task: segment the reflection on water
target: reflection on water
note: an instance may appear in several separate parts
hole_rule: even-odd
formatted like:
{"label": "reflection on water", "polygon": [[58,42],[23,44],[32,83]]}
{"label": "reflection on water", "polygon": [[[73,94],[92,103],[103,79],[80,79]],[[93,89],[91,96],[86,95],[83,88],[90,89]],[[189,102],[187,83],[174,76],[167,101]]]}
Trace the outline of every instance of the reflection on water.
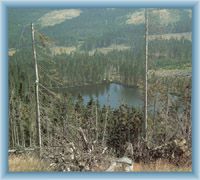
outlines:
{"label": "reflection on water", "polygon": [[92,97],[95,101],[97,98],[101,107],[104,105],[111,106],[112,108],[116,108],[123,104],[126,104],[131,107],[143,107],[142,91],[135,87],[129,87],[122,85],[114,83],[110,83],[112,84],[103,84],[84,86],[65,89],[65,91],[66,91],[72,94],[72,96],[76,97],[80,94],[83,98],[84,102],[84,104],[87,104],[90,100]]}

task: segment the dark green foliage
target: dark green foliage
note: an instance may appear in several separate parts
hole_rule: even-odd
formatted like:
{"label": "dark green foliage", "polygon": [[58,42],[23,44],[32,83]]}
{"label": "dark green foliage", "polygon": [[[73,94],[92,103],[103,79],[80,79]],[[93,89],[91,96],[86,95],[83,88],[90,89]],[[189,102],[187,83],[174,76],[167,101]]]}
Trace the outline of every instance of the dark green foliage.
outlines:
{"label": "dark green foliage", "polygon": [[164,68],[167,69],[175,69],[182,68],[186,65],[191,64],[192,58],[191,60],[192,54],[192,45],[191,41],[185,40],[184,39],[180,40],[170,39],[172,40],[168,40],[162,41],[164,40],[158,40],[150,41],[149,46],[150,57],[149,62],[149,68],[154,69]]}
{"label": "dark green foliage", "polygon": [[[37,9],[31,8],[9,8],[8,13],[8,33],[9,41],[8,43],[10,48],[13,48],[18,46],[19,41],[19,37],[25,30],[25,28],[23,27],[29,28],[31,28],[27,26],[31,26],[31,22],[34,22],[39,18],[46,13],[50,11],[50,8]],[[26,43],[30,44],[31,43],[30,38],[29,41]],[[31,33],[30,36],[31,38]]]}
{"label": "dark green foliage", "polygon": [[[143,65],[143,58],[142,54],[135,56],[135,54],[129,51],[113,51],[106,55],[100,53],[90,56],[86,53],[84,54],[80,53],[79,55],[78,53],[71,55],[67,55],[69,56],[64,55],[56,56],[57,59],[56,64],[56,68],[58,71],[60,78],[62,78],[65,83],[71,86],[75,86],[79,85],[100,83],[105,80],[112,81],[112,80],[127,84],[137,85],[139,80],[143,79],[144,70]],[[141,59],[140,63],[137,59]]]}
{"label": "dark green foliage", "polygon": [[[159,15],[155,13],[151,13],[151,11],[155,11],[155,9],[150,9],[149,12],[149,23],[150,21],[149,28],[149,33],[158,35],[159,34],[176,33],[191,32],[192,30],[192,17],[190,17],[188,10],[189,10],[193,11],[190,9],[176,9],[170,8],[172,9],[167,9],[168,11],[168,13],[166,15],[164,14],[160,16]],[[169,23],[165,23],[164,20],[165,18],[169,18],[168,15],[169,12],[169,16],[172,16],[173,18],[171,22],[169,20]],[[161,8],[160,10],[162,10]]]}
{"label": "dark green foliage", "polygon": [[109,123],[108,130],[108,143],[107,141],[108,146],[114,148],[118,156],[123,156],[124,152],[124,146],[126,142],[129,142],[135,145],[138,143],[140,138],[141,138],[142,132],[142,128],[143,114],[142,112],[132,108],[127,107],[126,105],[122,105],[116,110],[112,112],[111,117],[111,121],[113,121]]}
{"label": "dark green foliage", "polygon": [[[37,24],[36,41],[40,83],[49,89],[52,93],[40,87],[41,122],[42,134],[42,142],[44,146],[59,146],[61,141],[77,142],[77,146],[81,146],[80,135],[77,130],[81,126],[89,142],[93,143],[97,141],[101,144],[103,140],[105,131],[105,143],[110,149],[114,149],[118,156],[123,155],[125,142],[129,142],[133,144],[135,149],[140,150],[137,146],[141,141],[143,113],[141,109],[137,110],[123,105],[114,110],[109,107],[100,108],[98,103],[93,98],[85,107],[82,97],[78,96],[76,103],[71,96],[65,93],[59,93],[58,87],[64,87],[85,85],[116,81],[128,85],[135,85],[143,87],[144,77],[144,61],[145,57],[144,24],[135,25],[131,24],[125,24],[127,14],[135,12],[135,9],[117,9],[113,11],[106,9],[82,9],[81,16],[51,27],[41,29]],[[37,19],[47,12],[49,12],[49,9],[33,9],[23,10],[9,9],[9,47],[17,47],[17,52],[11,57],[9,57],[9,121],[10,125],[9,129],[10,147],[23,146],[34,146],[35,137],[36,133],[35,128],[35,103],[34,94],[35,76],[33,58],[31,47],[31,33],[29,25],[23,30],[24,25]],[[168,69],[181,68],[188,64],[191,66],[191,54],[192,56],[191,42],[186,40],[171,40],[162,41],[156,40],[149,42],[149,69],[155,69],[164,68]],[[157,140],[156,145],[161,143],[166,140],[166,124],[171,128],[177,121],[177,106],[170,106],[168,115],[165,111],[157,114],[155,119],[157,123],[157,129],[154,135],[150,134],[149,139],[154,136]],[[159,23],[158,30],[155,26],[150,27],[150,34],[168,33],[188,31],[191,31],[190,27],[191,19],[187,16],[184,24],[185,11],[177,10],[173,10],[180,14],[180,20],[175,24],[170,23],[162,28]],[[154,84],[159,80],[155,79],[148,82],[157,90],[161,89],[160,94],[162,94],[160,101],[164,103],[163,107],[167,107],[165,86],[169,81],[172,92],[179,93],[183,99],[185,90],[184,86],[188,79],[173,79],[165,80],[160,84]],[[41,42],[39,30],[41,31],[56,41],[55,45],[73,46],[80,46],[79,51],[68,55],[64,54],[53,56],[44,42]],[[106,54],[96,52],[92,56],[87,51],[95,48],[108,46],[112,44],[125,44],[131,48],[123,51],[118,50],[114,50]],[[190,100],[185,100],[188,108],[184,109],[184,116],[188,117],[186,120],[187,127],[182,134],[189,134],[190,127],[189,116]],[[153,128],[153,116],[150,116],[148,122],[150,133]],[[150,103],[155,96],[153,93],[148,96]],[[98,138],[96,138],[96,132],[98,128]],[[96,120],[98,120],[98,127],[96,127]],[[168,120],[163,124],[167,116]]]}
{"label": "dark green foliage", "polygon": [[[144,25],[142,22],[136,25],[132,24],[126,24],[126,19],[127,21],[129,15],[133,14],[135,12],[142,11],[142,9],[126,8],[115,8],[114,10],[107,8],[85,8],[81,9],[81,15],[77,17],[63,22],[54,26],[50,27],[40,28],[40,25],[37,25],[37,20],[46,13],[50,12],[52,10],[60,10],[64,8],[39,8],[41,9],[27,8],[23,9],[19,8],[10,8],[8,12],[9,24],[9,48],[16,47],[18,41],[18,37],[24,26],[32,22],[36,23],[37,27],[51,38],[54,39],[57,45],[68,46],[77,46],[81,45],[81,48],[85,50],[90,50],[97,47],[104,47],[108,46],[112,44],[125,44],[132,45],[133,42],[138,43],[137,38],[142,40],[144,32]],[[191,18],[187,9],[168,9],[168,11],[172,17],[176,18],[179,17],[177,21],[166,24],[162,23],[163,19],[156,14],[151,13],[151,9],[148,11],[150,12],[149,21],[150,22],[149,34],[181,33],[182,32],[191,32],[192,27],[192,23]]]}

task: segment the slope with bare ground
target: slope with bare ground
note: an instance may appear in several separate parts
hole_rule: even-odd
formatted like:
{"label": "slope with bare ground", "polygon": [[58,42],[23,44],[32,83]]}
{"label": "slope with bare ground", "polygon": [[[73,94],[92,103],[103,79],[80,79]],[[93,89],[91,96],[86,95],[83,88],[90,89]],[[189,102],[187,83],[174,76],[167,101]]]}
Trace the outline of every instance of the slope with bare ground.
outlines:
{"label": "slope with bare ground", "polygon": [[59,24],[67,20],[69,20],[73,18],[78,17],[81,13],[82,11],[78,9],[66,9],[62,10],[59,10],[51,11],[47,13],[40,18],[38,19],[38,23],[41,24],[42,27],[51,26],[55,26],[53,25]]}
{"label": "slope with bare ground", "polygon": [[174,39],[179,40],[183,39],[191,41],[192,39],[192,33],[190,32],[186,32],[184,33],[173,33],[165,34],[153,35],[149,35],[148,39],[149,37],[149,40],[153,41],[151,40],[167,40]]}
{"label": "slope with bare ground", "polygon": [[130,49],[130,46],[128,46],[124,44],[112,44],[112,45],[105,47],[97,48],[93,50],[89,51],[90,56],[91,55],[94,55],[95,52],[100,52],[104,54],[106,54],[114,50],[122,51]]}

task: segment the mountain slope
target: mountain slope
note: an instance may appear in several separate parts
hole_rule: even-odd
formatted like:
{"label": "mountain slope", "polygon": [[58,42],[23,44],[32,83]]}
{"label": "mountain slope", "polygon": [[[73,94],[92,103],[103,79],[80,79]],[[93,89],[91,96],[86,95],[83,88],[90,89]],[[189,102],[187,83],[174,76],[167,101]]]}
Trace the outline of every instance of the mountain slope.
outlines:
{"label": "mountain slope", "polygon": [[[57,46],[73,46],[80,47],[80,49],[89,51],[98,48],[110,46],[113,44],[125,44],[132,47],[134,40],[136,44],[138,39],[143,38],[144,32],[144,13],[143,9],[123,8],[95,8],[73,9],[49,9],[42,8],[44,9],[9,9],[8,13],[9,27],[9,48],[15,47],[18,41],[18,38],[25,25],[29,24],[33,21],[36,25],[36,28],[46,34],[52,39],[54,40]],[[176,33],[191,32],[192,22],[191,9],[149,9],[149,34],[161,34]]]}

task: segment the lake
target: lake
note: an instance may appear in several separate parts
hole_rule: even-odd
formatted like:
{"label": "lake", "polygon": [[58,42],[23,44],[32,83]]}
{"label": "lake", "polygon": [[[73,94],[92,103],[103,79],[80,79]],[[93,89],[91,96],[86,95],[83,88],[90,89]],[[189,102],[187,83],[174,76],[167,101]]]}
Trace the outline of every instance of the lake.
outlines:
{"label": "lake", "polygon": [[90,85],[78,87],[68,88],[64,90],[72,94],[72,96],[76,97],[80,94],[83,98],[84,104],[87,104],[90,100],[92,97],[95,101],[97,98],[101,107],[105,105],[110,107],[113,108],[118,108],[121,104],[126,104],[130,107],[140,108],[143,107],[143,94],[141,90],[139,88],[135,87],[129,87],[124,85],[113,83],[108,84],[104,84]]}

